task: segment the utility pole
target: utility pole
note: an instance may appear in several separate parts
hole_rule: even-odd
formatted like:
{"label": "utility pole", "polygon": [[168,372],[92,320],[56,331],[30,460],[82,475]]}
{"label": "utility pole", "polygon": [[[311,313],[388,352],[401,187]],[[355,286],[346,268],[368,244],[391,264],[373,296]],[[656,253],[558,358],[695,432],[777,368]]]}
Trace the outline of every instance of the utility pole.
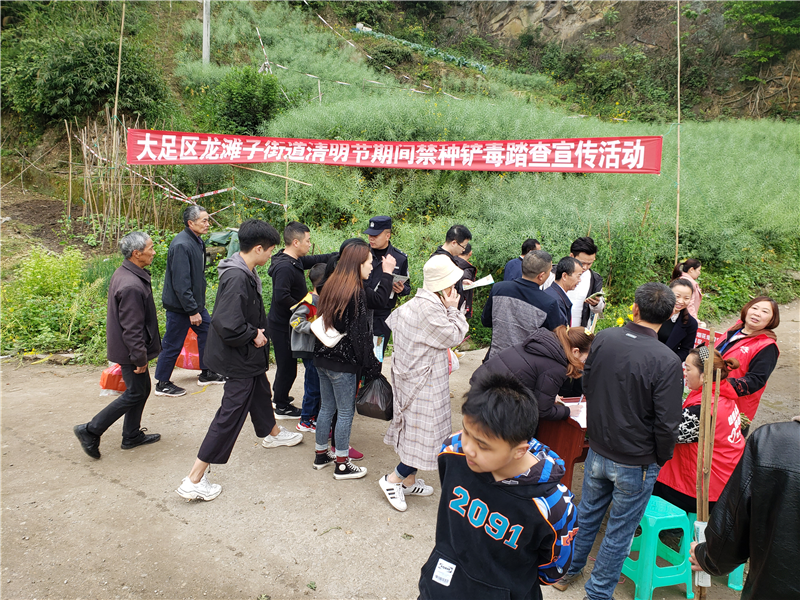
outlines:
{"label": "utility pole", "polygon": [[211,0],[203,0],[203,37],[202,60],[204,65],[209,64],[210,60],[210,4]]}

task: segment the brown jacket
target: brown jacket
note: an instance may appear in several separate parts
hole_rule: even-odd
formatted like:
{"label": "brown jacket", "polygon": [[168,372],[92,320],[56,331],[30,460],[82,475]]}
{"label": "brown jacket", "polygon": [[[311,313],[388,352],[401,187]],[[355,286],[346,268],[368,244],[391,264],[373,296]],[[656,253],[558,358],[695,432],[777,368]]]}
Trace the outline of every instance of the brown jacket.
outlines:
{"label": "brown jacket", "polygon": [[158,326],[156,310],[153,297],[150,274],[126,259],[112,276],[109,286],[107,316],[107,359],[120,364],[131,364],[138,367],[146,365],[148,361],[157,357],[161,350],[161,343]]}

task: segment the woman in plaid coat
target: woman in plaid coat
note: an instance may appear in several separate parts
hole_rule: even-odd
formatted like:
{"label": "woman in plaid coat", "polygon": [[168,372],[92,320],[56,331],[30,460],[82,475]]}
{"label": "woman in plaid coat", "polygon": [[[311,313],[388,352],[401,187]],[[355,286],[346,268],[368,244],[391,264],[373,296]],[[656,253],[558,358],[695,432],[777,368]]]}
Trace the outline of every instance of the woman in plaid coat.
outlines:
{"label": "woman in plaid coat", "polygon": [[424,283],[414,298],[393,312],[385,322],[392,330],[394,342],[391,373],[394,395],[394,416],[383,442],[395,448],[401,460],[394,472],[380,478],[379,484],[393,507],[401,511],[406,511],[405,495],[430,496],[434,489],[415,477],[417,469],[432,471],[438,469],[437,456],[443,441],[451,432],[451,423],[448,349],[461,343],[469,330],[465,316],[458,309],[459,296],[454,287],[464,274],[447,256],[435,255],[424,265]]}

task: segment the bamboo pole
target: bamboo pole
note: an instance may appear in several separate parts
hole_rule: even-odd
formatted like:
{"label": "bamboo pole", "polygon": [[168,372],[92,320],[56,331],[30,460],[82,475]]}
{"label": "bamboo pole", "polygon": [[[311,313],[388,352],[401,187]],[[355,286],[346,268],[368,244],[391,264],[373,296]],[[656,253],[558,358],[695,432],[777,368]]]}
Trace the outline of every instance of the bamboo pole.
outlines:
{"label": "bamboo pole", "polygon": [[[285,192],[285,206],[288,206],[288,196],[289,174],[289,161],[287,158],[286,163],[286,169]],[[284,215],[285,225],[289,224],[288,223],[288,215],[286,210],[284,210]]]}
{"label": "bamboo pole", "polygon": [[69,169],[68,192],[68,201],[66,214],[67,218],[67,222],[71,225],[71,215],[72,193],[72,148],[69,122],[65,119],[65,125],[69,147]]}
{"label": "bamboo pole", "polygon": [[[709,486],[713,447],[716,409],[712,415],[712,402],[714,398],[713,386],[713,373],[715,334],[711,329],[708,347],[710,356],[702,362],[704,367],[700,422],[698,435],[697,456],[696,501],[697,522],[707,523],[709,515],[708,505],[709,499]],[[695,585],[697,600],[705,600],[707,588],[703,585]],[[716,392],[717,406],[718,406],[720,370],[717,370],[718,382]]]}
{"label": "bamboo pole", "polygon": [[677,6],[677,16],[676,20],[677,26],[677,57],[678,61],[677,72],[677,189],[676,212],[675,239],[675,257],[674,264],[677,265],[679,258],[679,234],[680,212],[680,168],[681,164],[680,143],[681,121],[681,45],[680,22],[681,18],[680,9],[680,0],[676,0]]}
{"label": "bamboo pole", "polygon": [[122,11],[120,32],[120,36],[118,56],[118,68],[116,84],[115,99],[113,117],[116,118],[117,116],[118,99],[121,70],[121,57],[123,37],[124,25],[125,18],[126,2],[123,0],[122,7]]}
{"label": "bamboo pole", "polygon": [[[230,166],[232,166],[241,169],[249,170],[260,173],[283,179],[287,179],[287,181],[292,181],[292,182],[307,186],[313,186],[313,184],[308,183],[295,179],[276,174],[261,170],[236,164]],[[199,193],[199,190],[195,193]],[[287,170],[288,173],[288,167]]]}

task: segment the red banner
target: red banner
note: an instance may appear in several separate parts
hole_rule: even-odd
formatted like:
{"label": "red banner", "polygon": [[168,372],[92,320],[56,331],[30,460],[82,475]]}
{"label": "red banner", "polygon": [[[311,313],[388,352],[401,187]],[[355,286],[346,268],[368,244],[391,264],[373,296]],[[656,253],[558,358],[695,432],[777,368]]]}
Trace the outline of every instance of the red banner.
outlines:
{"label": "red banner", "polygon": [[129,129],[127,141],[127,163],[163,165],[178,164],[216,164],[285,162],[363,167],[447,170],[610,173],[660,173],[662,146],[661,136],[536,140],[444,142],[378,142],[300,139],[190,133]]}

